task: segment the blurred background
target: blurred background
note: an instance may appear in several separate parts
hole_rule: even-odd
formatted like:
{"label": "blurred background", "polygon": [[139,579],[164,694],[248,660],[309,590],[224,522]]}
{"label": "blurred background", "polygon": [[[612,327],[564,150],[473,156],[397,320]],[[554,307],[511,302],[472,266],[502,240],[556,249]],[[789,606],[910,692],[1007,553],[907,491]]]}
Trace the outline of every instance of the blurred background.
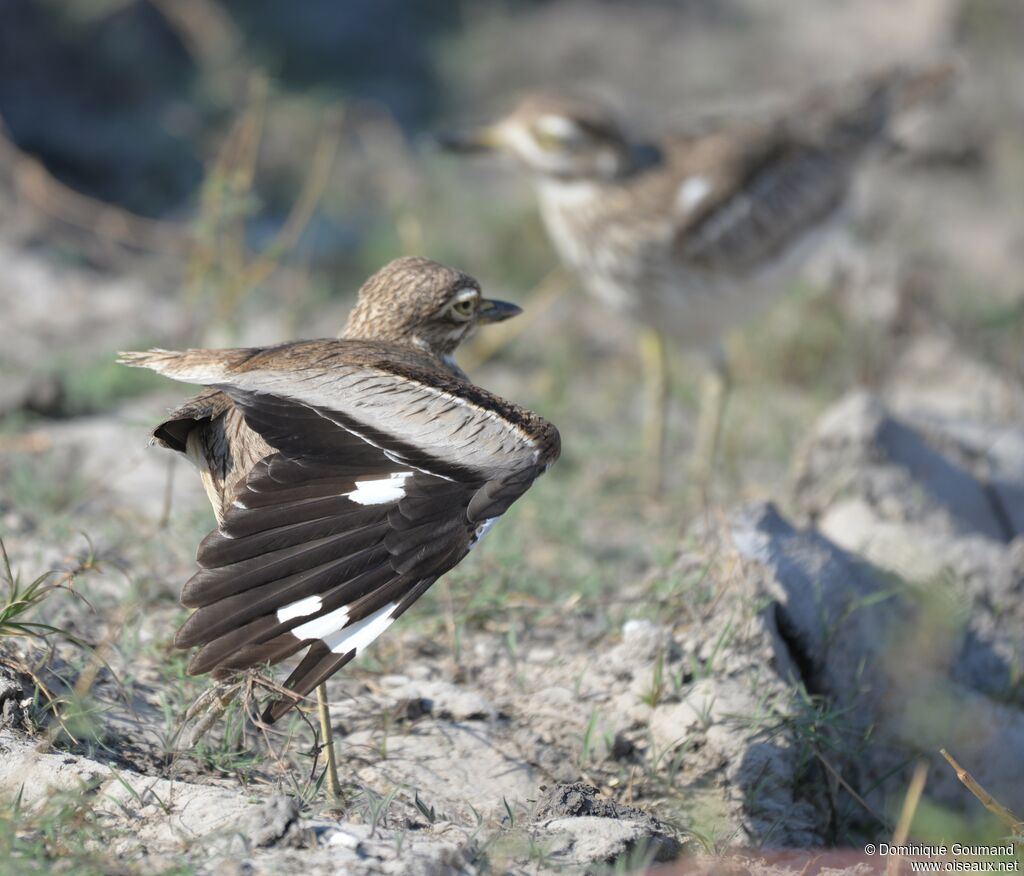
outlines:
{"label": "blurred background", "polygon": [[[169,639],[184,613],[175,602],[199,539],[214,522],[192,472],[145,446],[149,429],[188,389],[112,363],[117,349],[257,344],[337,334],[362,280],[392,257],[417,252],[479,277],[486,293],[537,308],[527,331],[497,350],[484,334],[462,359],[475,381],[555,421],[563,434],[564,459],[513,511],[482,553],[451,574],[447,591],[427,597],[417,624],[459,650],[476,635],[508,654],[559,623],[578,654],[631,619],[675,627],[693,594],[693,555],[731,507],[764,498],[893,574],[932,580],[948,571],[880,548],[917,537],[828,515],[840,488],[826,495],[826,464],[814,453],[822,415],[851,392],[864,390],[931,422],[940,414],[953,423],[958,465],[995,465],[967,439],[985,442],[1024,418],[1024,7],[1016,0],[472,0],[302,0],[0,0],[0,539],[27,581],[49,569],[77,570],[90,609],[71,598],[50,600],[39,615],[91,647],[0,643],[73,710],[86,753],[116,749],[132,768],[163,775],[159,750],[204,682],[186,679]],[[431,133],[497,116],[522,90],[580,84],[607,94],[638,129],[653,132],[724,114],[782,109],[808,90],[838,86],[889,64],[924,63],[953,55],[964,63],[961,80],[950,98],[907,121],[861,175],[841,234],[818,254],[771,315],[731,339],[736,382],[710,502],[695,493],[682,465],[693,439],[698,370],[676,361],[669,452],[677,460],[664,501],[655,504],[639,489],[640,405],[634,328],[575,289],[551,300],[542,284],[557,264],[525,182],[497,161],[461,162],[436,150]],[[246,732],[238,723],[201,754],[195,775],[265,768],[238,756]],[[997,532],[1007,600],[1021,585],[1020,520],[1011,507]],[[999,703],[1020,704],[1020,633],[1007,631],[1001,646]],[[871,789],[894,819],[909,773],[902,761]],[[401,646],[384,646],[353,675],[357,680],[403,669]],[[589,762],[595,711],[577,708],[573,763]],[[647,799],[687,813],[678,789],[654,769]],[[874,503],[883,523],[945,527],[885,500]],[[1012,437],[1010,490],[1024,497],[1024,453]],[[858,833],[837,816],[829,841],[848,845]],[[996,598],[957,591],[960,608]],[[454,672],[446,657],[432,656],[446,679]],[[965,634],[966,618],[941,619]],[[765,838],[748,823],[746,843]]]}

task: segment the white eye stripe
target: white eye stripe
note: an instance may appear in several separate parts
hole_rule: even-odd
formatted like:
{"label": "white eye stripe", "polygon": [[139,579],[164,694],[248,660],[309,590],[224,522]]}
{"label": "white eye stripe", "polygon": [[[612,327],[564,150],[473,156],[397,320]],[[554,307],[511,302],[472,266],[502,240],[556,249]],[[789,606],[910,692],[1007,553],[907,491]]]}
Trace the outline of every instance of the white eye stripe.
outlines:
{"label": "white eye stripe", "polygon": [[480,298],[480,291],[472,287],[468,287],[458,291],[453,298],[453,304]]}

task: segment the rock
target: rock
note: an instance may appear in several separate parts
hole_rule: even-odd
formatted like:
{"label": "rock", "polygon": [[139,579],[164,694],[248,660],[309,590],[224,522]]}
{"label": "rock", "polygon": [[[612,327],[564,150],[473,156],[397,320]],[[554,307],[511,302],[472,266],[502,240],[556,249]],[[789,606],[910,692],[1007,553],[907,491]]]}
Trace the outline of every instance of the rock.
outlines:
{"label": "rock", "polygon": [[1008,541],[1008,533],[987,492],[970,471],[955,460],[937,450],[921,432],[891,414],[878,397],[858,390],[844,398],[825,414],[798,458],[795,497],[799,507],[813,519],[819,517],[839,497],[860,496],[877,508],[884,519],[917,522],[939,533],[950,535],[976,533],[997,541]]}
{"label": "rock", "polygon": [[927,335],[916,340],[898,360],[883,390],[885,402],[902,416],[915,422],[923,420],[993,424],[1020,423],[1024,417],[1024,388],[1010,378],[966,353],[947,337]]}
{"label": "rock", "polygon": [[410,680],[401,676],[381,679],[382,685],[391,697],[408,702],[417,715],[430,714],[437,718],[448,721],[480,721],[495,720],[498,711],[477,691],[439,680]]}
{"label": "rock", "polygon": [[802,740],[794,732],[776,732],[766,735],[766,729],[799,714],[789,695],[789,686],[777,677],[746,672],[736,677],[709,677],[695,682],[684,694],[681,702],[654,708],[649,725],[655,752],[675,753],[689,774],[713,775],[729,802],[719,816],[735,822],[736,831],[752,838],[770,835],[781,845],[802,847],[818,842],[826,828],[822,815],[822,801],[809,796],[798,781],[805,752]]}
{"label": "rock", "polygon": [[625,806],[601,796],[597,788],[582,782],[560,783],[545,790],[538,800],[533,819],[539,821],[564,816],[574,817],[583,815],[614,819],[629,818],[636,819],[651,818],[646,813],[633,807]]}
{"label": "rock", "polygon": [[[503,745],[481,723],[468,722],[452,724],[440,724],[426,732],[395,732],[386,737],[386,758],[358,768],[354,775],[371,787],[406,787],[418,790],[427,805],[435,807],[439,819],[449,820],[473,817],[471,807],[487,816],[503,810],[503,798],[511,801],[524,800],[534,792],[540,779],[540,773],[536,766]],[[348,735],[338,755],[344,761],[347,752],[357,753],[379,745],[380,734],[373,731],[358,730]]]}
{"label": "rock", "polygon": [[534,823],[545,832],[564,835],[552,850],[554,854],[567,858],[573,864],[612,863],[626,855],[639,851],[651,855],[650,860],[665,861],[675,859],[682,849],[672,830],[648,813],[601,797],[596,788],[581,782],[556,785],[546,790],[538,802],[534,815]]}
{"label": "rock", "polygon": [[550,854],[561,863],[573,865],[602,864],[611,865],[627,857],[633,862],[644,861],[663,862],[673,860],[680,854],[680,846],[674,839],[649,833],[642,824],[629,820],[621,821],[592,816],[553,819],[541,825],[544,840]]}
{"label": "rock", "polygon": [[30,677],[0,661],[0,730],[18,730],[28,732],[35,728],[32,712],[32,706],[35,700],[33,683]]}
{"label": "rock", "polygon": [[[932,755],[940,746],[956,750],[985,788],[1011,809],[1024,807],[1024,767],[1011,760],[992,759],[992,751],[1013,751],[1024,742],[1024,713],[1009,704],[986,696],[983,686],[968,687],[957,671],[959,654],[988,652],[987,673],[998,659],[991,635],[968,620],[966,628],[942,627],[927,593],[899,586],[892,578],[838,548],[817,532],[796,530],[770,505],[754,505],[730,516],[730,535],[741,557],[760,564],[769,575],[764,584],[777,601],[778,626],[808,689],[817,692],[848,715],[842,735],[856,759],[850,763],[866,788],[913,754]],[[928,791],[947,806],[970,804],[950,771],[938,769]],[[872,745],[862,751],[857,736],[872,731]],[[1011,665],[998,666],[1005,674]]]}
{"label": "rock", "polygon": [[255,847],[271,846],[283,838],[296,824],[299,814],[299,807],[294,798],[283,795],[275,795],[260,806],[259,810],[250,814],[244,833]]}
{"label": "rock", "polygon": [[631,619],[624,623],[622,629],[622,644],[615,649],[616,656],[631,666],[656,659],[660,655],[665,656],[667,652],[672,650],[673,644],[670,634],[665,628],[645,619]]}

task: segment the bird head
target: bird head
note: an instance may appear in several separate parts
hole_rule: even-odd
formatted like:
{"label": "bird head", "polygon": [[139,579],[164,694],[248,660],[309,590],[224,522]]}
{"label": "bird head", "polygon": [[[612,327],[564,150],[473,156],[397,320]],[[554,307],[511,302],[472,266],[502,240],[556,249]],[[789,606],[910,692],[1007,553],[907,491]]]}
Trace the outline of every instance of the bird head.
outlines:
{"label": "bird head", "polygon": [[370,277],[360,289],[356,305],[351,313],[341,337],[394,342],[412,346],[448,362],[459,344],[471,336],[478,326],[502,321],[522,312],[519,307],[510,303],[484,298],[477,280],[466,274],[423,257],[403,257],[390,262]]}
{"label": "bird head", "polygon": [[592,99],[552,94],[532,94],[523,99],[512,111],[494,123],[465,133],[443,135],[437,138],[443,147],[456,152],[475,152],[492,151],[508,154],[536,176],[567,181],[580,180],[610,180],[621,174],[628,164],[630,146],[613,113],[604,104]]}

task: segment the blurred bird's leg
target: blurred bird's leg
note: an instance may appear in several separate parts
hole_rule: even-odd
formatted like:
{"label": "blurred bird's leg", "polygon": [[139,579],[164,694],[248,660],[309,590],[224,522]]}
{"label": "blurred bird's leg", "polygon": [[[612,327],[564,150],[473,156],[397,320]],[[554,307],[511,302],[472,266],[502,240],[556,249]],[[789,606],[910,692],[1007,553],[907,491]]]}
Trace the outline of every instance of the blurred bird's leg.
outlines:
{"label": "blurred bird's leg", "polygon": [[640,346],[643,364],[644,389],[643,468],[645,488],[649,495],[660,497],[664,488],[665,468],[667,411],[669,402],[669,382],[670,374],[667,345],[664,335],[656,328],[646,327],[641,331]]}
{"label": "blurred bird's leg", "polygon": [[331,722],[326,687],[326,683],[322,683],[316,688],[320,727],[326,760],[328,787],[333,801],[339,802],[343,799],[337,770],[337,765],[333,737],[333,730]]}
{"label": "blurred bird's leg", "polygon": [[573,278],[564,267],[556,267],[543,278],[534,288],[525,302],[524,313],[513,320],[494,326],[488,327],[488,331],[477,336],[464,354],[460,355],[460,365],[466,372],[470,372],[493,357],[505,347],[530,330],[546,312],[572,285]]}
{"label": "blurred bird's leg", "polygon": [[709,368],[702,377],[700,391],[698,420],[695,444],[690,469],[691,477],[700,490],[702,498],[707,501],[714,473],[725,410],[731,386],[731,376],[725,349],[721,344],[716,344]]}

